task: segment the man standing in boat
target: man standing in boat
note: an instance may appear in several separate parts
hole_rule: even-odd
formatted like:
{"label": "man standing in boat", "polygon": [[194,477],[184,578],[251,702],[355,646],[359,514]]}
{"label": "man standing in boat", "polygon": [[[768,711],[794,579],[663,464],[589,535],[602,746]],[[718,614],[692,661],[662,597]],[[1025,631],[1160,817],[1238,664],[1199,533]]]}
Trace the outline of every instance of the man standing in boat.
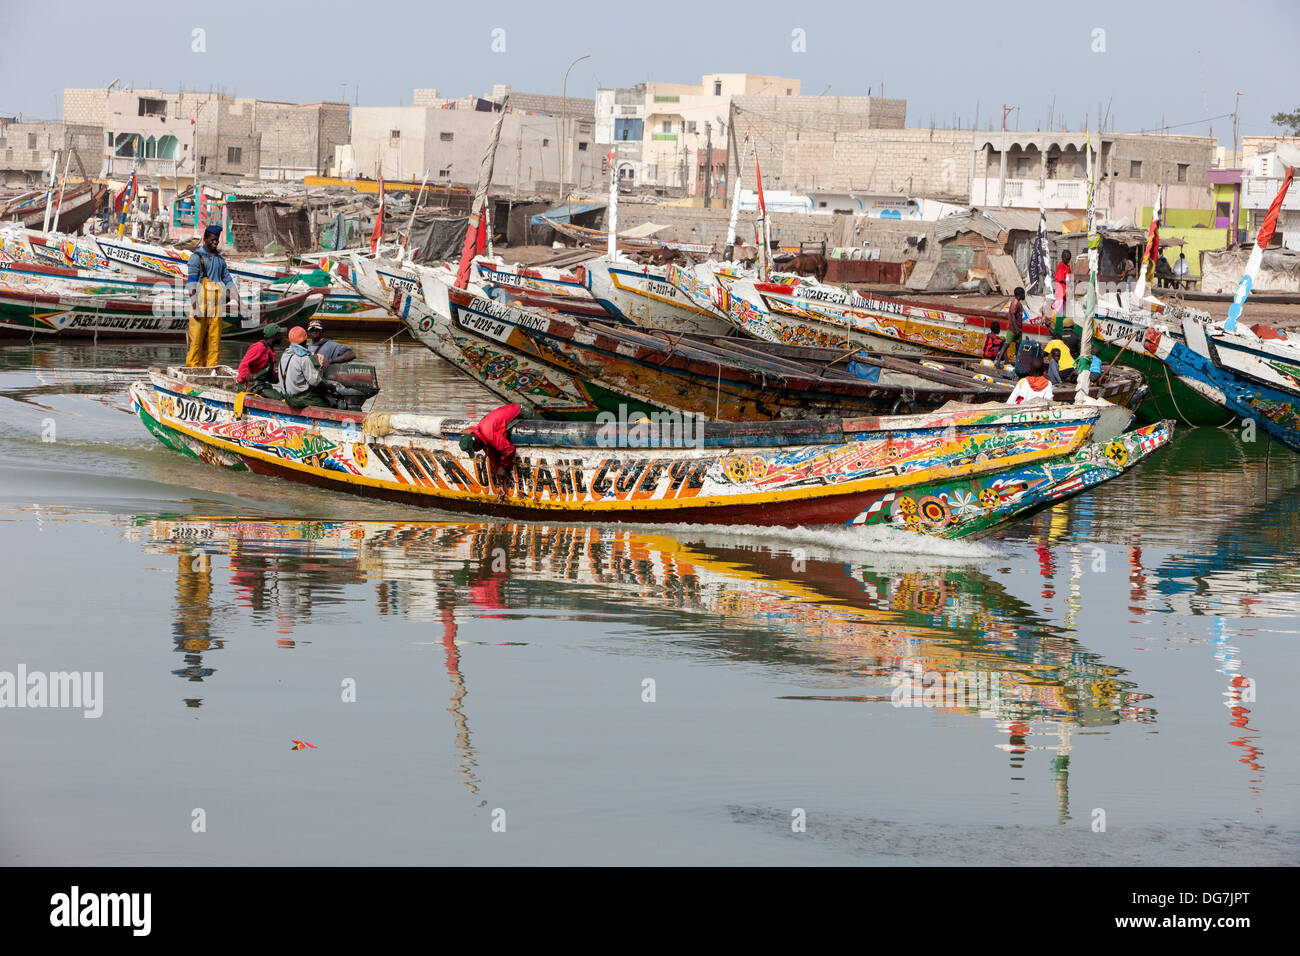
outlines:
{"label": "man standing in boat", "polygon": [[222,312],[228,307],[232,315],[239,315],[238,287],[217,247],[222,228],[214,224],[205,228],[202,246],[191,255],[188,266],[187,291],[191,307],[188,335],[189,345],[185,367],[210,367],[218,365]]}
{"label": "man standing in boat", "polygon": [[504,480],[515,460],[516,448],[508,439],[508,427],[521,415],[521,405],[510,404],[497,408],[486,416],[475,426],[460,436],[459,442],[461,450],[472,456],[481,451],[485,452],[493,482],[497,485],[499,495],[504,494]]}

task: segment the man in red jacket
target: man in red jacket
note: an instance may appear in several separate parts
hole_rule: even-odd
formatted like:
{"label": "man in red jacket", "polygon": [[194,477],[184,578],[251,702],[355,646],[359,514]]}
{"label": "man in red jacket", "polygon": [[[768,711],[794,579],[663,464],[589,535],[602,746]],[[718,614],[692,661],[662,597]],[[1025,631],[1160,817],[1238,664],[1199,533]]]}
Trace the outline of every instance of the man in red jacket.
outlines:
{"label": "man in red jacket", "polygon": [[263,328],[263,338],[248,348],[239,366],[236,381],[248,391],[258,393],[267,389],[278,380],[275,363],[275,348],[283,331],[277,324],[269,324]]}
{"label": "man in red jacket", "polygon": [[505,476],[514,463],[516,452],[515,447],[508,439],[508,427],[520,416],[521,408],[517,403],[497,408],[486,416],[475,426],[460,436],[459,443],[462,450],[471,456],[480,451],[485,451],[493,479],[500,488],[503,484]]}

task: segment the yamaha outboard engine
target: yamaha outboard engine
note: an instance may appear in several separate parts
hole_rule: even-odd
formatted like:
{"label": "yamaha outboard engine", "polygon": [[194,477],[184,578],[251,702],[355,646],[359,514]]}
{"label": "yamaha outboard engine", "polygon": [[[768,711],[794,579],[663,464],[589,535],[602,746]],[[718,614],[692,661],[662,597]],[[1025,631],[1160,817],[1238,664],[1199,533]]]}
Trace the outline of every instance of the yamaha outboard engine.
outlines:
{"label": "yamaha outboard engine", "polygon": [[374,396],[380,391],[374,366],[354,363],[342,363],[328,365],[322,373],[322,382],[329,395],[336,401],[338,407],[350,410],[361,410],[363,403]]}

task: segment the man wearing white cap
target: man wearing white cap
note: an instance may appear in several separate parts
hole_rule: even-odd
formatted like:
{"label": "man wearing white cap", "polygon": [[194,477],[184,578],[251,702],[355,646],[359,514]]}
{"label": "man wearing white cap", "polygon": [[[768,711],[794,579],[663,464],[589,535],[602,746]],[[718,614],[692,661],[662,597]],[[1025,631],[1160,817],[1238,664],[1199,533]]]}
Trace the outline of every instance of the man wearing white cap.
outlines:
{"label": "man wearing white cap", "polygon": [[336,364],[354,361],[357,357],[351,349],[324,337],[322,321],[313,318],[309,323],[307,329],[308,341],[306,346],[309,351],[332,364]]}

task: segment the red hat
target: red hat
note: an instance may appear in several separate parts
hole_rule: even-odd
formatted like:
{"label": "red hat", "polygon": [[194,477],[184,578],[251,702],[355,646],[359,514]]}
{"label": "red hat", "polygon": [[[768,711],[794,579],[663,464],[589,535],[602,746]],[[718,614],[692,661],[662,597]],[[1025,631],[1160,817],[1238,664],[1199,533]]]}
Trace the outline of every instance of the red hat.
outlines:
{"label": "red hat", "polygon": [[289,340],[292,344],[301,344],[306,341],[307,336],[306,331],[300,326],[295,326],[289,330],[288,336]]}

